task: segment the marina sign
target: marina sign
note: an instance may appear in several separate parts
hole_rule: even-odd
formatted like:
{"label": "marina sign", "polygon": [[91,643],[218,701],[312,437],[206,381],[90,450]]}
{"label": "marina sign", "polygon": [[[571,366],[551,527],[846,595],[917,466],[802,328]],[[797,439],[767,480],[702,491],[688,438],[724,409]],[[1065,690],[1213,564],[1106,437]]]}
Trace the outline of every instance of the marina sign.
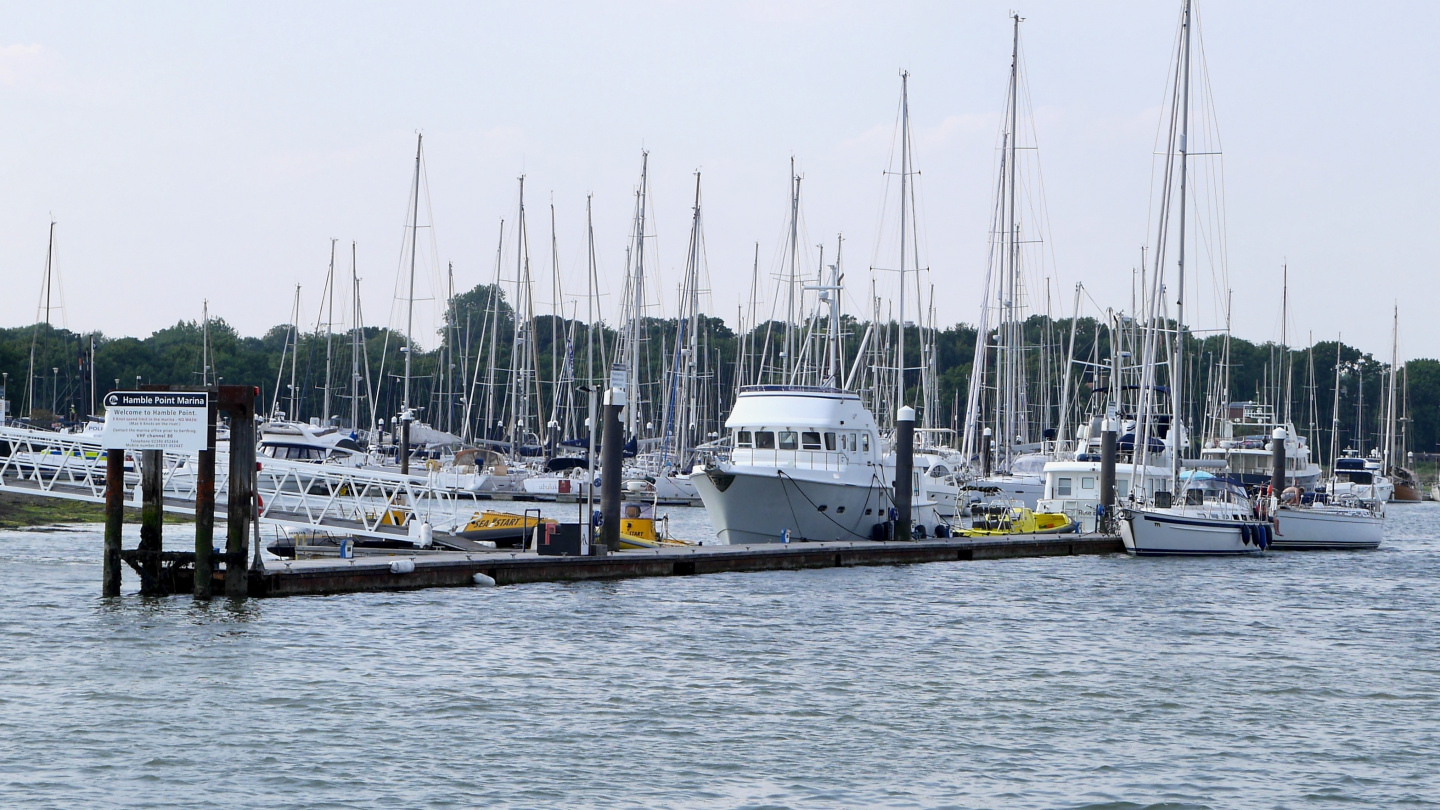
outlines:
{"label": "marina sign", "polygon": [[105,395],[106,421],[102,442],[105,449],[146,450],[160,450],[174,452],[197,452],[207,448],[208,393],[202,392],[144,392],[116,391]]}

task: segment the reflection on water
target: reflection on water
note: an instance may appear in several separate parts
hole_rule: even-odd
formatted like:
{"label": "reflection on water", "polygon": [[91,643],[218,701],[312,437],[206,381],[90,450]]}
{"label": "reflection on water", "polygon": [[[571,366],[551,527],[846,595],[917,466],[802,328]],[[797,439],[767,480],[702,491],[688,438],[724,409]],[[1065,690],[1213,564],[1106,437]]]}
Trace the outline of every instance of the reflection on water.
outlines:
{"label": "reflection on water", "polygon": [[[197,604],[188,599],[99,598],[99,529],[0,533],[0,795],[8,806],[195,806],[206,794],[225,806],[915,806],[1206,807],[1424,804],[1439,794],[1440,641],[1436,637],[1439,506],[1392,507],[1385,547],[1372,553],[1273,554],[1246,560],[1155,560],[1108,556],[841,569]],[[694,539],[707,528],[701,510],[671,509],[676,534]],[[187,547],[189,527],[166,526],[167,546]]]}

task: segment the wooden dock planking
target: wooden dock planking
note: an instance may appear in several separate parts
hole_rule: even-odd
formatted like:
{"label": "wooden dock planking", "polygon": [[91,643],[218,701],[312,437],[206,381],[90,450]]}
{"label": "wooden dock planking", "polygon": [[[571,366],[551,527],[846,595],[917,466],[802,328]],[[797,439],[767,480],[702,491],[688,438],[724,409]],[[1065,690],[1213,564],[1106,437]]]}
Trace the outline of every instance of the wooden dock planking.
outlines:
{"label": "wooden dock planking", "polygon": [[[405,590],[433,587],[472,586],[475,573],[487,574],[500,585],[555,582],[874,565],[891,565],[1007,558],[1124,553],[1120,539],[1107,535],[1034,535],[1009,538],[962,538],[908,542],[844,541],[697,547],[626,551],[602,557],[557,557],[517,551],[443,552],[348,559],[334,558],[272,562],[264,572],[251,572],[250,596],[269,597]],[[412,558],[415,571],[403,574],[390,573],[391,561]]]}

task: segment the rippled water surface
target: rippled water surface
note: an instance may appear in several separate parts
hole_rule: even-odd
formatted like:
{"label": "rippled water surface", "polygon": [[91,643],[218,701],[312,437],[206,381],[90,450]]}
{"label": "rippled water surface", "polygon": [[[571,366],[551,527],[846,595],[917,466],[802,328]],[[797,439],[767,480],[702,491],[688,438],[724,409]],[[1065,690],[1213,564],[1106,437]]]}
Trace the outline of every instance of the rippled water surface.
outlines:
{"label": "rippled water surface", "polygon": [[[1436,554],[1440,506],[1393,507],[1383,549],[1368,553],[1279,553],[1256,559],[1135,560],[1120,556],[1013,560],[342,596],[199,605],[186,598],[101,600],[98,527],[0,534],[0,805],[40,807],[191,806],[255,807],[576,806],[857,807],[1345,807],[1430,805],[1440,799],[1440,570]],[[188,528],[168,527],[167,546],[188,545]],[[698,527],[704,514],[688,513],[676,522]]]}

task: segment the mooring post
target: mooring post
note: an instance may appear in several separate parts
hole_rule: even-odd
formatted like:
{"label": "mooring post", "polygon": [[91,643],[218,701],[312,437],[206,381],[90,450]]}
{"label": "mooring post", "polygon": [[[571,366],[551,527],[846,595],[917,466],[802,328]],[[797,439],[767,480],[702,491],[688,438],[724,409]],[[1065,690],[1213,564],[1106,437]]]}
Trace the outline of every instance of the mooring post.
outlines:
{"label": "mooring post", "polygon": [[164,452],[159,450],[144,450],[141,455],[141,477],[142,501],[140,551],[139,560],[142,573],[141,596],[165,595],[159,580],[160,570],[160,553],[163,548],[162,528],[163,524],[163,496]]}
{"label": "mooring post", "polygon": [[211,391],[208,397],[206,449],[200,451],[198,459],[195,546],[196,553],[193,592],[194,599],[208,600],[212,597],[215,497],[215,450],[218,409],[215,392]]}
{"label": "mooring post", "polygon": [[254,483],[256,473],[254,401],[252,394],[231,406],[230,457],[227,511],[227,535],[225,581],[225,593],[228,598],[243,599],[247,594],[247,562],[251,520],[257,517],[252,514]]}
{"label": "mooring post", "polygon": [[987,427],[982,431],[981,451],[982,477],[987,478],[990,476],[992,467],[992,451],[993,437],[991,429]]}
{"label": "mooring post", "polygon": [[1285,446],[1288,435],[1284,428],[1275,428],[1272,435],[1272,457],[1271,496],[1276,499],[1274,503],[1278,505],[1281,494],[1285,488],[1286,464]]}
{"label": "mooring post", "polygon": [[410,436],[411,414],[407,411],[400,416],[401,426],[400,430],[399,465],[401,475],[408,475],[410,463]]}
{"label": "mooring post", "polygon": [[1109,534],[1115,522],[1113,513],[1116,501],[1116,468],[1117,434],[1114,421],[1106,417],[1102,424],[1101,443],[1101,468],[1100,472],[1101,520],[1095,529]]}
{"label": "mooring post", "polygon": [[601,538],[604,545],[612,552],[618,552],[620,547],[621,485],[624,440],[620,420],[620,414],[626,403],[626,392],[617,386],[606,391],[603,413],[601,491],[601,511],[602,515]]}
{"label": "mooring post", "polygon": [[122,579],[122,565],[121,554],[125,496],[126,490],[124,469],[125,449],[107,449],[106,454],[105,529],[102,586],[102,595],[106,597],[118,597],[121,591]]}
{"label": "mooring post", "polygon": [[894,485],[895,506],[897,514],[895,536],[897,540],[912,540],[913,461],[915,410],[907,405],[899,409],[896,420],[895,440],[896,474]]}

